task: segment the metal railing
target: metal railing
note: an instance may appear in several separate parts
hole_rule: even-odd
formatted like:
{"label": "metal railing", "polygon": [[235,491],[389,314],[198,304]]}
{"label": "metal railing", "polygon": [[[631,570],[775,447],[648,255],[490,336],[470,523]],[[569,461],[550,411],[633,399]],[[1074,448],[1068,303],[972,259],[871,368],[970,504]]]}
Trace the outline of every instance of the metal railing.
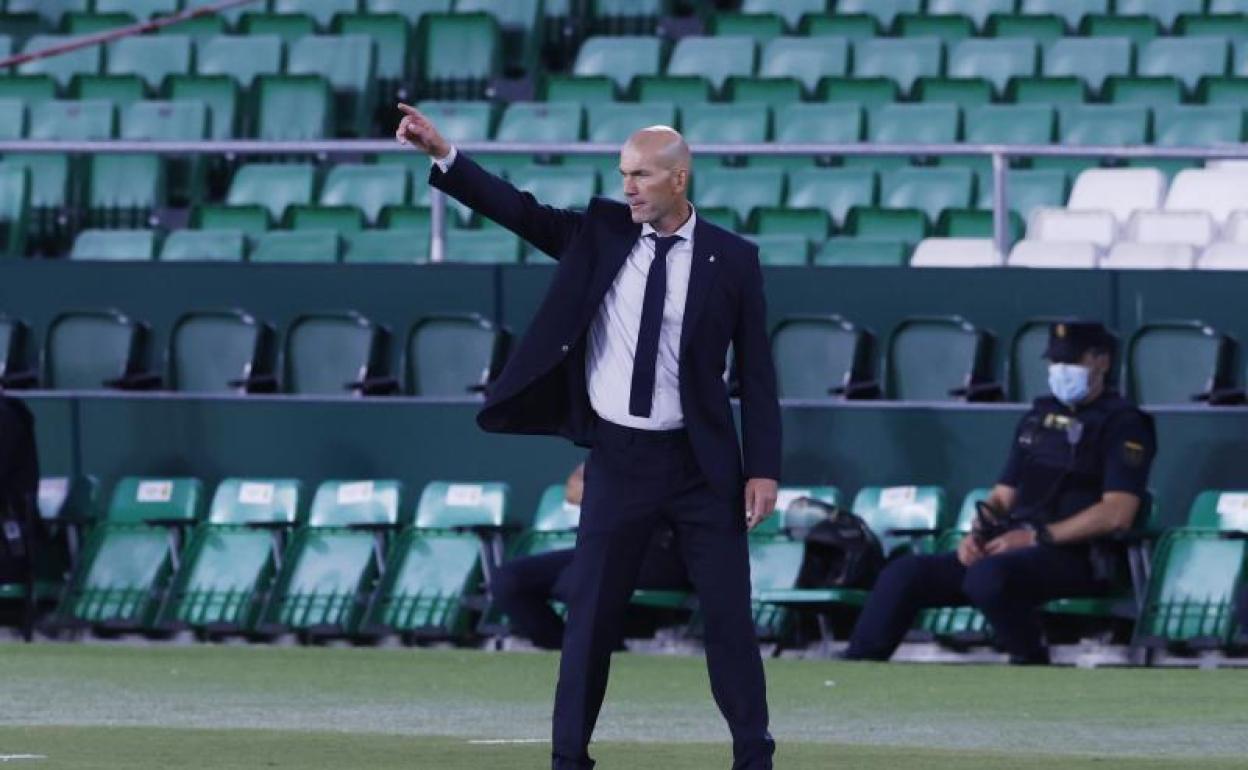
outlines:
{"label": "metal railing", "polygon": [[[992,201],[994,246],[999,264],[1004,264],[1010,240],[1007,199],[1009,162],[1013,158],[1059,157],[1125,160],[1150,159],[1211,160],[1248,159],[1248,144],[1231,144],[1206,147],[1015,145],[981,144],[696,144],[691,147],[695,157],[706,156],[822,156],[991,157],[993,190]],[[20,141],[0,141],[0,156],[11,153],[61,153],[65,154],[140,153],[169,155],[280,156],[306,155],[319,157],[394,154],[419,152],[390,140],[344,140],[281,142],[245,140],[186,142],[107,141]],[[616,155],[619,144],[595,143],[555,144],[543,143],[465,142],[456,145],[461,152],[553,156]],[[445,254],[446,204],[444,195],[435,189],[431,196],[431,224],[430,261],[442,262]],[[695,160],[694,179],[698,174]]]}

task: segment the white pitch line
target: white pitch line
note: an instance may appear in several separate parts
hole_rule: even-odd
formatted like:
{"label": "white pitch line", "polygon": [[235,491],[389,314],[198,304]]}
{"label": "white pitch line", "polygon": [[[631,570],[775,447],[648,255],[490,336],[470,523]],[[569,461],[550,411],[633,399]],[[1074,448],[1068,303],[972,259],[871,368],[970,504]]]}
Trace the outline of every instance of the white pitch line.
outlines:
{"label": "white pitch line", "polygon": [[525,738],[521,739],[479,739],[467,741],[471,745],[500,745],[523,744],[541,744],[548,743],[550,739],[542,738]]}
{"label": "white pitch line", "polygon": [[43,760],[48,758],[44,755],[30,754],[14,754],[10,755],[0,755],[0,762],[6,763],[11,761],[30,760]]}

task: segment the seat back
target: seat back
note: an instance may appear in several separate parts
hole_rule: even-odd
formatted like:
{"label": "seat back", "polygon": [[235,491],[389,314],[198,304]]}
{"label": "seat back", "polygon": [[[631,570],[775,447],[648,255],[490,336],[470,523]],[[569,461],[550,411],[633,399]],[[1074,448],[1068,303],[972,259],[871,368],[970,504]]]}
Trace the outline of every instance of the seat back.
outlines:
{"label": "seat back", "polygon": [[623,91],[629,88],[634,78],[639,75],[654,75],[659,73],[662,41],[658,37],[648,36],[616,36],[604,37],[594,36],[586,39],[579,48],[573,68],[573,74],[583,77],[594,76],[606,76],[612,78],[619,89]]}
{"label": "seat back", "polygon": [[50,324],[45,342],[43,383],[45,387],[57,389],[96,390],[104,388],[106,381],[116,379],[141,369],[144,358],[147,333],[143,325],[115,311],[82,311],[59,315]]}
{"label": "seat back", "polygon": [[1136,627],[1136,641],[1171,645],[1198,642],[1204,647],[1226,645],[1234,626],[1234,594],[1241,582],[1248,540],[1225,540],[1206,530],[1178,529],[1167,533],[1158,544],[1144,608]]}
{"label": "seat back", "polygon": [[264,233],[258,236],[250,256],[251,261],[257,263],[335,263],[340,259],[342,248],[341,237],[337,231],[322,229],[307,229],[291,231],[276,231]]}
{"label": "seat back", "polygon": [[721,89],[730,76],[751,76],[755,70],[758,45],[751,37],[725,35],[712,37],[691,36],[680,39],[674,47],[665,73],[672,76],[700,76],[706,78],[716,90]]}
{"label": "seat back", "polygon": [[246,237],[241,230],[177,230],[169,234],[162,246],[159,258],[162,261],[180,262],[185,261],[213,261],[240,262],[244,260],[246,253]]}
{"label": "seat back", "polygon": [[416,509],[414,526],[418,529],[450,529],[470,527],[500,527],[510,522],[508,509],[509,485],[502,482],[477,482],[471,483],[439,481],[432,481],[424,488]]}
{"label": "seat back", "polygon": [[792,77],[797,79],[809,93],[814,93],[820,81],[826,77],[843,77],[848,74],[850,49],[847,41],[840,38],[790,37],[777,37],[763,45],[758,75],[768,78]]}
{"label": "seat back", "polygon": [[283,41],[276,35],[250,34],[246,35],[222,35],[201,40],[196,43],[196,72],[202,75],[226,75],[232,78],[243,88],[250,88],[257,77],[264,75],[275,75],[281,72],[283,57]]}
{"label": "seat back", "polygon": [[396,165],[340,164],[333,167],[326,178],[320,194],[320,204],[324,206],[353,206],[359,209],[369,223],[378,223],[382,210],[387,206],[407,203],[410,192],[410,177],[406,168]]}
{"label": "seat back", "polygon": [[111,524],[140,524],[149,519],[180,519],[190,523],[195,521],[201,512],[203,486],[201,480],[194,478],[156,478],[126,477],[117,481],[106,515],[106,521]]}
{"label": "seat back", "polygon": [[408,392],[413,395],[440,397],[466,397],[478,391],[500,372],[507,353],[508,334],[479,315],[462,316],[433,316],[423,319],[412,328],[406,346],[406,380]]}
{"label": "seat back", "polygon": [[959,399],[950,391],[989,381],[992,356],[992,336],[959,316],[938,318],[916,318],[903,321],[893,333],[889,344],[887,376],[887,393],[889,398],[916,401],[946,401]]}
{"label": "seat back", "polygon": [[540,499],[530,529],[537,532],[558,532],[574,530],[579,526],[580,506],[567,501],[565,484],[556,484],[547,487]]}
{"label": "seat back", "polygon": [[825,317],[796,317],[783,320],[772,333],[772,343],[776,366],[778,391],[781,398],[818,399],[852,396],[851,386],[874,380],[874,335],[837,316]]}
{"label": "seat back", "polygon": [[1248,171],[1229,169],[1189,169],[1178,172],[1165,196],[1164,209],[1175,211],[1206,211],[1220,224],[1225,223],[1234,211],[1248,209]]}
{"label": "seat back", "polygon": [[284,355],[284,388],[288,393],[333,395],[347,395],[353,391],[348,385],[384,374],[389,335],[387,331],[357,313],[350,312],[342,314],[303,315],[294,322],[287,333]]}
{"label": "seat back", "polygon": [[916,539],[904,536],[889,534],[891,530],[906,529],[942,529],[947,527],[947,496],[942,488],[931,486],[897,486],[893,487],[865,487],[855,496],[852,511],[863,519],[880,540],[886,557],[891,557],[904,548],[911,547],[921,551],[934,538],[926,537]]}
{"label": "seat back", "polygon": [[[102,46],[88,46],[53,56],[28,61],[18,66],[17,75],[48,75],[55,79],[59,87],[63,90],[68,88],[72,79],[77,75],[87,75],[100,73],[103,68],[103,55],[104,51]],[[24,55],[61,46],[74,39],[72,35],[60,35],[37,34],[29,37],[22,49]]]}
{"label": "seat back", "polygon": [[1235,383],[1234,364],[1235,344],[1228,336],[1199,321],[1145,324],[1131,336],[1127,351],[1127,395],[1140,404],[1191,404],[1199,395],[1233,387]]}
{"label": "seat back", "polygon": [[178,319],[171,332],[167,359],[169,387],[180,392],[219,393],[243,393],[248,391],[248,380],[273,375],[274,339],[272,327],[239,310],[186,313]]}
{"label": "seat back", "polygon": [[255,163],[242,166],[237,170],[231,182],[226,201],[229,206],[259,205],[265,207],[274,221],[281,221],[289,204],[312,204],[315,179],[315,168],[309,164],[279,164]]}
{"label": "seat back", "polygon": [[343,528],[355,523],[403,524],[399,506],[402,489],[400,482],[393,480],[372,480],[350,481],[333,480],[324,482],[318,487],[311,505],[306,526],[313,528]]}
{"label": "seat back", "polygon": [[1221,531],[1248,531],[1248,492],[1240,490],[1203,490],[1194,501],[1188,515],[1186,526],[1193,528],[1215,529]]}
{"label": "seat back", "polygon": [[153,36],[129,36],[109,44],[107,52],[107,72],[111,75],[139,75],[151,90],[159,89],[168,75],[189,73],[191,69],[192,53],[192,40],[188,36],[176,34],[165,34]]}

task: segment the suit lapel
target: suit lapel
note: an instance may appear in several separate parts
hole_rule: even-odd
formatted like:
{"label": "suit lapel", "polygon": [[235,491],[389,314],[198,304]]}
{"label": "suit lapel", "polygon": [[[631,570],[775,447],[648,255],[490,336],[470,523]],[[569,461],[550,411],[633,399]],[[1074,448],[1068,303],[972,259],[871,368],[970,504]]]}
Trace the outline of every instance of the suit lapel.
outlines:
{"label": "suit lapel", "polygon": [[708,291],[718,273],[718,264],[721,258],[715,253],[716,245],[713,241],[711,232],[704,224],[704,220],[699,218],[695,224],[693,243],[693,252],[689,284],[681,330],[680,351],[682,355],[690,342],[706,300]]}
{"label": "suit lapel", "polygon": [[611,239],[610,249],[601,254],[591,278],[585,306],[592,313],[597,311],[610,287],[640,236],[641,226],[631,224],[623,231],[618,239]]}

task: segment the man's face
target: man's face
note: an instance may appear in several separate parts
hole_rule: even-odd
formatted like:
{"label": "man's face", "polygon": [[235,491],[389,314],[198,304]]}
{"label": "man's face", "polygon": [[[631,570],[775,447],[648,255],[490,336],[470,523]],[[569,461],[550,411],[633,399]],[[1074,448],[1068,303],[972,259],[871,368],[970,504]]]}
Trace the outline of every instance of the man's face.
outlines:
{"label": "man's face", "polygon": [[1099,384],[1103,383],[1109,372],[1110,364],[1110,355],[1094,350],[1084,351],[1078,363],[1089,370],[1089,384],[1094,390]]}
{"label": "man's face", "polygon": [[655,154],[631,143],[625,145],[621,152],[619,167],[623,184],[623,190],[630,209],[631,218],[634,223],[655,223],[677,208],[683,199],[688,175],[683,169],[672,169],[661,164]]}

